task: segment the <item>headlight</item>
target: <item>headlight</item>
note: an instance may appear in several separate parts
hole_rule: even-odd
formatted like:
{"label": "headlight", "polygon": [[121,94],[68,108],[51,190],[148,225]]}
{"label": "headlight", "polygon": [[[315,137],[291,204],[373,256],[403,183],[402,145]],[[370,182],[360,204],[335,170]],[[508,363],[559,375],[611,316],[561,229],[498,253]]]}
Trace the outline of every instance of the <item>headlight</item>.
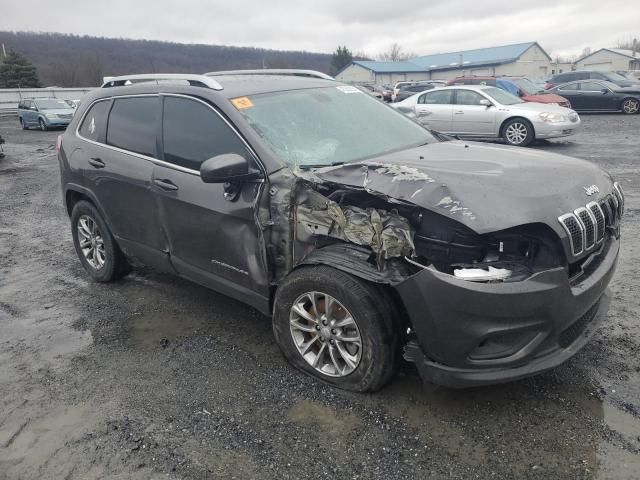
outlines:
{"label": "headlight", "polygon": [[567,119],[566,115],[555,113],[545,112],[539,113],[539,118],[545,122],[551,123],[555,123],[567,121]]}
{"label": "headlight", "polygon": [[50,119],[54,119],[59,117],[58,116],[57,114],[50,113],[46,113],[45,116]]}

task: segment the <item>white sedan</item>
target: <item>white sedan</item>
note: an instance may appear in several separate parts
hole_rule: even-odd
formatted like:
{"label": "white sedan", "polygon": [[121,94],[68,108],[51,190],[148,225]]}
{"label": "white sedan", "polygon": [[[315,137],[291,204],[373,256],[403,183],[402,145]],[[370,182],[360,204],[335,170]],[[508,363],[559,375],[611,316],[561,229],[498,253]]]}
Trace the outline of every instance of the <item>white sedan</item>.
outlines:
{"label": "white sedan", "polygon": [[503,138],[509,145],[526,146],[535,140],[568,136],[577,132],[581,124],[580,116],[571,109],[552,104],[525,102],[518,97],[496,87],[476,85],[437,88],[417,94],[402,101],[391,105],[431,129],[443,133],[460,137],[480,139]]}

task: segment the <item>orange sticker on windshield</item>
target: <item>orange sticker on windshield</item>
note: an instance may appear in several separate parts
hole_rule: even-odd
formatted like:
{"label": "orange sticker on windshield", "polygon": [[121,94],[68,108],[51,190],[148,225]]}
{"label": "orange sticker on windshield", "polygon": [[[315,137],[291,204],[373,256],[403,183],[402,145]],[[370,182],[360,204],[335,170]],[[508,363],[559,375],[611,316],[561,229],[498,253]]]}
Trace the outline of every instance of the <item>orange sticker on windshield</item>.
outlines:
{"label": "orange sticker on windshield", "polygon": [[232,99],[231,98],[231,103],[239,110],[253,107],[254,106],[251,100],[247,97],[240,97]]}

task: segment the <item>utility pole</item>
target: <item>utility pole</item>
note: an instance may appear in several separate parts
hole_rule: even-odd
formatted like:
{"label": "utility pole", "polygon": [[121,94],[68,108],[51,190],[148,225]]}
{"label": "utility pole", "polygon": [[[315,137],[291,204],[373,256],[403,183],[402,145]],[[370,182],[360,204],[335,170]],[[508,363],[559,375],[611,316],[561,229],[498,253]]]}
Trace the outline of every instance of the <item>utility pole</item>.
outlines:
{"label": "utility pole", "polygon": [[6,52],[5,45],[6,44],[2,43],[2,53],[3,57],[6,57],[7,56]]}

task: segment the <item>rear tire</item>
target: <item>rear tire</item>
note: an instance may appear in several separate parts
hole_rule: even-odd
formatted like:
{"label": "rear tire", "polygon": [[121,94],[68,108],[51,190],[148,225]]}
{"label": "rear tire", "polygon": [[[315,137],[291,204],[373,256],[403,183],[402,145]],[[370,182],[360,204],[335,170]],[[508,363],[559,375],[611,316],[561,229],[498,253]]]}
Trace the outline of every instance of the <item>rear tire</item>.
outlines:
{"label": "rear tire", "polygon": [[27,130],[27,127],[24,122],[23,118],[20,117],[19,120],[20,126],[22,130]]}
{"label": "rear tire", "polygon": [[39,118],[39,122],[38,120],[40,130],[43,131],[47,131],[47,129],[48,129],[46,124],[42,118]]}
{"label": "rear tire", "polygon": [[97,282],[109,282],[117,280],[129,273],[131,268],[124,255],[115,241],[106,223],[93,204],[82,199],[74,206],[71,217],[72,233],[74,245],[81,262],[88,274]]}
{"label": "rear tire", "polygon": [[640,112],[640,100],[633,98],[629,98],[624,100],[623,100],[621,108],[622,112],[629,115],[636,114]]}
{"label": "rear tire", "polygon": [[502,136],[507,144],[515,146],[527,146],[535,139],[535,135],[533,127],[528,121],[522,118],[513,118],[504,123],[502,130]]}
{"label": "rear tire", "polygon": [[388,298],[380,288],[339,270],[326,266],[302,267],[287,276],[277,290],[274,307],[273,328],[276,340],[285,357],[293,366],[307,374],[342,389],[361,392],[379,390],[392,376],[396,370],[399,358],[400,344],[400,331],[393,319],[395,313],[387,304]]}

